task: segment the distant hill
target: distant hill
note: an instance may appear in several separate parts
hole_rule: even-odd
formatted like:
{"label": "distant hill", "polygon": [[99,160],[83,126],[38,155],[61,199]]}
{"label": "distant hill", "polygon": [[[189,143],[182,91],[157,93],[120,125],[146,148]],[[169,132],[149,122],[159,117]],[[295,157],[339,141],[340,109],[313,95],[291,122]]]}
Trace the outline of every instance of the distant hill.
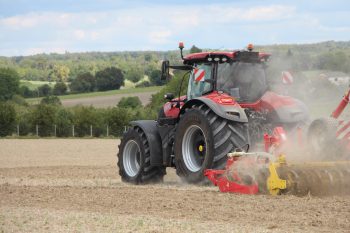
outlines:
{"label": "distant hill", "polygon": [[[137,69],[144,74],[148,75],[154,70],[160,70],[160,60],[168,59],[173,63],[181,63],[179,53],[176,49],[172,51],[140,51],[118,52],[87,52],[83,53],[47,54],[41,54],[29,56],[0,57],[0,67],[10,67],[16,69],[20,75],[21,79],[27,80],[44,81],[55,81],[54,73],[62,70],[67,73],[67,81],[74,79],[78,73],[87,71],[93,73],[110,66],[115,66],[120,68],[125,73],[133,69]],[[307,44],[281,44],[256,46],[256,50],[261,50],[272,53],[274,59],[289,57],[288,59],[294,63],[296,69],[305,70],[325,69],[345,72],[350,74],[350,41],[339,42],[333,41],[326,41],[326,42]],[[211,49],[202,49],[206,51]]]}

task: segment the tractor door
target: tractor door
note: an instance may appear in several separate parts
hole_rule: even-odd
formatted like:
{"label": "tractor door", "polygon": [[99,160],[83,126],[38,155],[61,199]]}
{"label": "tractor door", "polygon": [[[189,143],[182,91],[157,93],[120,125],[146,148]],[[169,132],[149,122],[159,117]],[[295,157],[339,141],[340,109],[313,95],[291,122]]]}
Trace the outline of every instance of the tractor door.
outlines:
{"label": "tractor door", "polygon": [[187,99],[189,100],[194,98],[199,97],[210,92],[213,88],[213,84],[212,84],[211,80],[213,80],[212,76],[213,72],[213,65],[212,63],[208,63],[206,65],[205,63],[201,64],[195,65],[195,70],[194,68],[190,76],[187,94]]}

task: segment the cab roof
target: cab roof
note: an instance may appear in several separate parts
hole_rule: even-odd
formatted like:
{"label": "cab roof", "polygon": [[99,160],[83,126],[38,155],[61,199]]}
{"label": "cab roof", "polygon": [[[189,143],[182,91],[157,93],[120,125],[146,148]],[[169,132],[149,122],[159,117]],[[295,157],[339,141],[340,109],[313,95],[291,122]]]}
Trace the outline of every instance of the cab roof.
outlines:
{"label": "cab roof", "polygon": [[224,58],[224,56],[227,60],[238,61],[240,60],[240,54],[244,53],[248,54],[250,53],[256,55],[257,55],[258,59],[260,62],[265,61],[271,56],[271,54],[260,52],[253,52],[236,50],[231,52],[227,51],[225,51],[203,52],[190,54],[184,57],[184,60],[183,58],[185,64],[190,64],[198,62],[203,62],[208,61],[208,58],[213,58],[213,59],[217,57],[220,58]]}

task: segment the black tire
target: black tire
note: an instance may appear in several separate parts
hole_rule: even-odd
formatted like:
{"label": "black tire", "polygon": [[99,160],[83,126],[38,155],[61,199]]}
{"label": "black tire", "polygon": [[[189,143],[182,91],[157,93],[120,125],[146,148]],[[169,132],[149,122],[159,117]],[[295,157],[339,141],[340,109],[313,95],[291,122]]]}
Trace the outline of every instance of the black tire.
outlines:
{"label": "black tire", "polygon": [[[247,138],[247,128],[245,124],[231,121],[220,117],[204,104],[200,106],[195,106],[190,109],[186,109],[186,112],[181,116],[180,121],[177,127],[175,138],[175,164],[178,177],[179,175],[185,182],[192,183],[201,183],[204,179],[204,170],[209,168],[216,169],[223,169],[226,163],[228,153],[233,151],[238,148],[247,148],[248,141]],[[202,146],[202,150],[200,150],[200,146]],[[191,133],[190,137],[187,136]]]}
{"label": "black tire", "polygon": [[342,152],[338,141],[336,135],[338,125],[338,121],[332,118],[321,118],[313,121],[309,127],[307,135],[308,145],[312,156],[319,159],[324,160],[335,159],[340,156],[341,156]]}
{"label": "black tire", "polygon": [[119,146],[119,151],[117,156],[118,160],[119,173],[123,182],[126,182],[136,184],[142,184],[162,182],[163,181],[163,177],[166,173],[164,167],[155,167],[150,164],[150,152],[149,143],[145,134],[139,127],[132,127],[124,134]]}

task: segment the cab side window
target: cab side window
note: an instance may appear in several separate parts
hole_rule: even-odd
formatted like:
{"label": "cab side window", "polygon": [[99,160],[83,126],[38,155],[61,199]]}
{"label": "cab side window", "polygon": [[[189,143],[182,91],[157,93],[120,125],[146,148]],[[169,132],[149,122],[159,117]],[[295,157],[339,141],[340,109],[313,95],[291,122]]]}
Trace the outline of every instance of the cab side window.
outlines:
{"label": "cab side window", "polygon": [[188,88],[187,99],[191,99],[202,96],[203,94],[211,90],[211,83],[205,81],[212,78],[212,65],[210,64],[199,64],[201,65],[196,65],[191,74],[189,83]]}

